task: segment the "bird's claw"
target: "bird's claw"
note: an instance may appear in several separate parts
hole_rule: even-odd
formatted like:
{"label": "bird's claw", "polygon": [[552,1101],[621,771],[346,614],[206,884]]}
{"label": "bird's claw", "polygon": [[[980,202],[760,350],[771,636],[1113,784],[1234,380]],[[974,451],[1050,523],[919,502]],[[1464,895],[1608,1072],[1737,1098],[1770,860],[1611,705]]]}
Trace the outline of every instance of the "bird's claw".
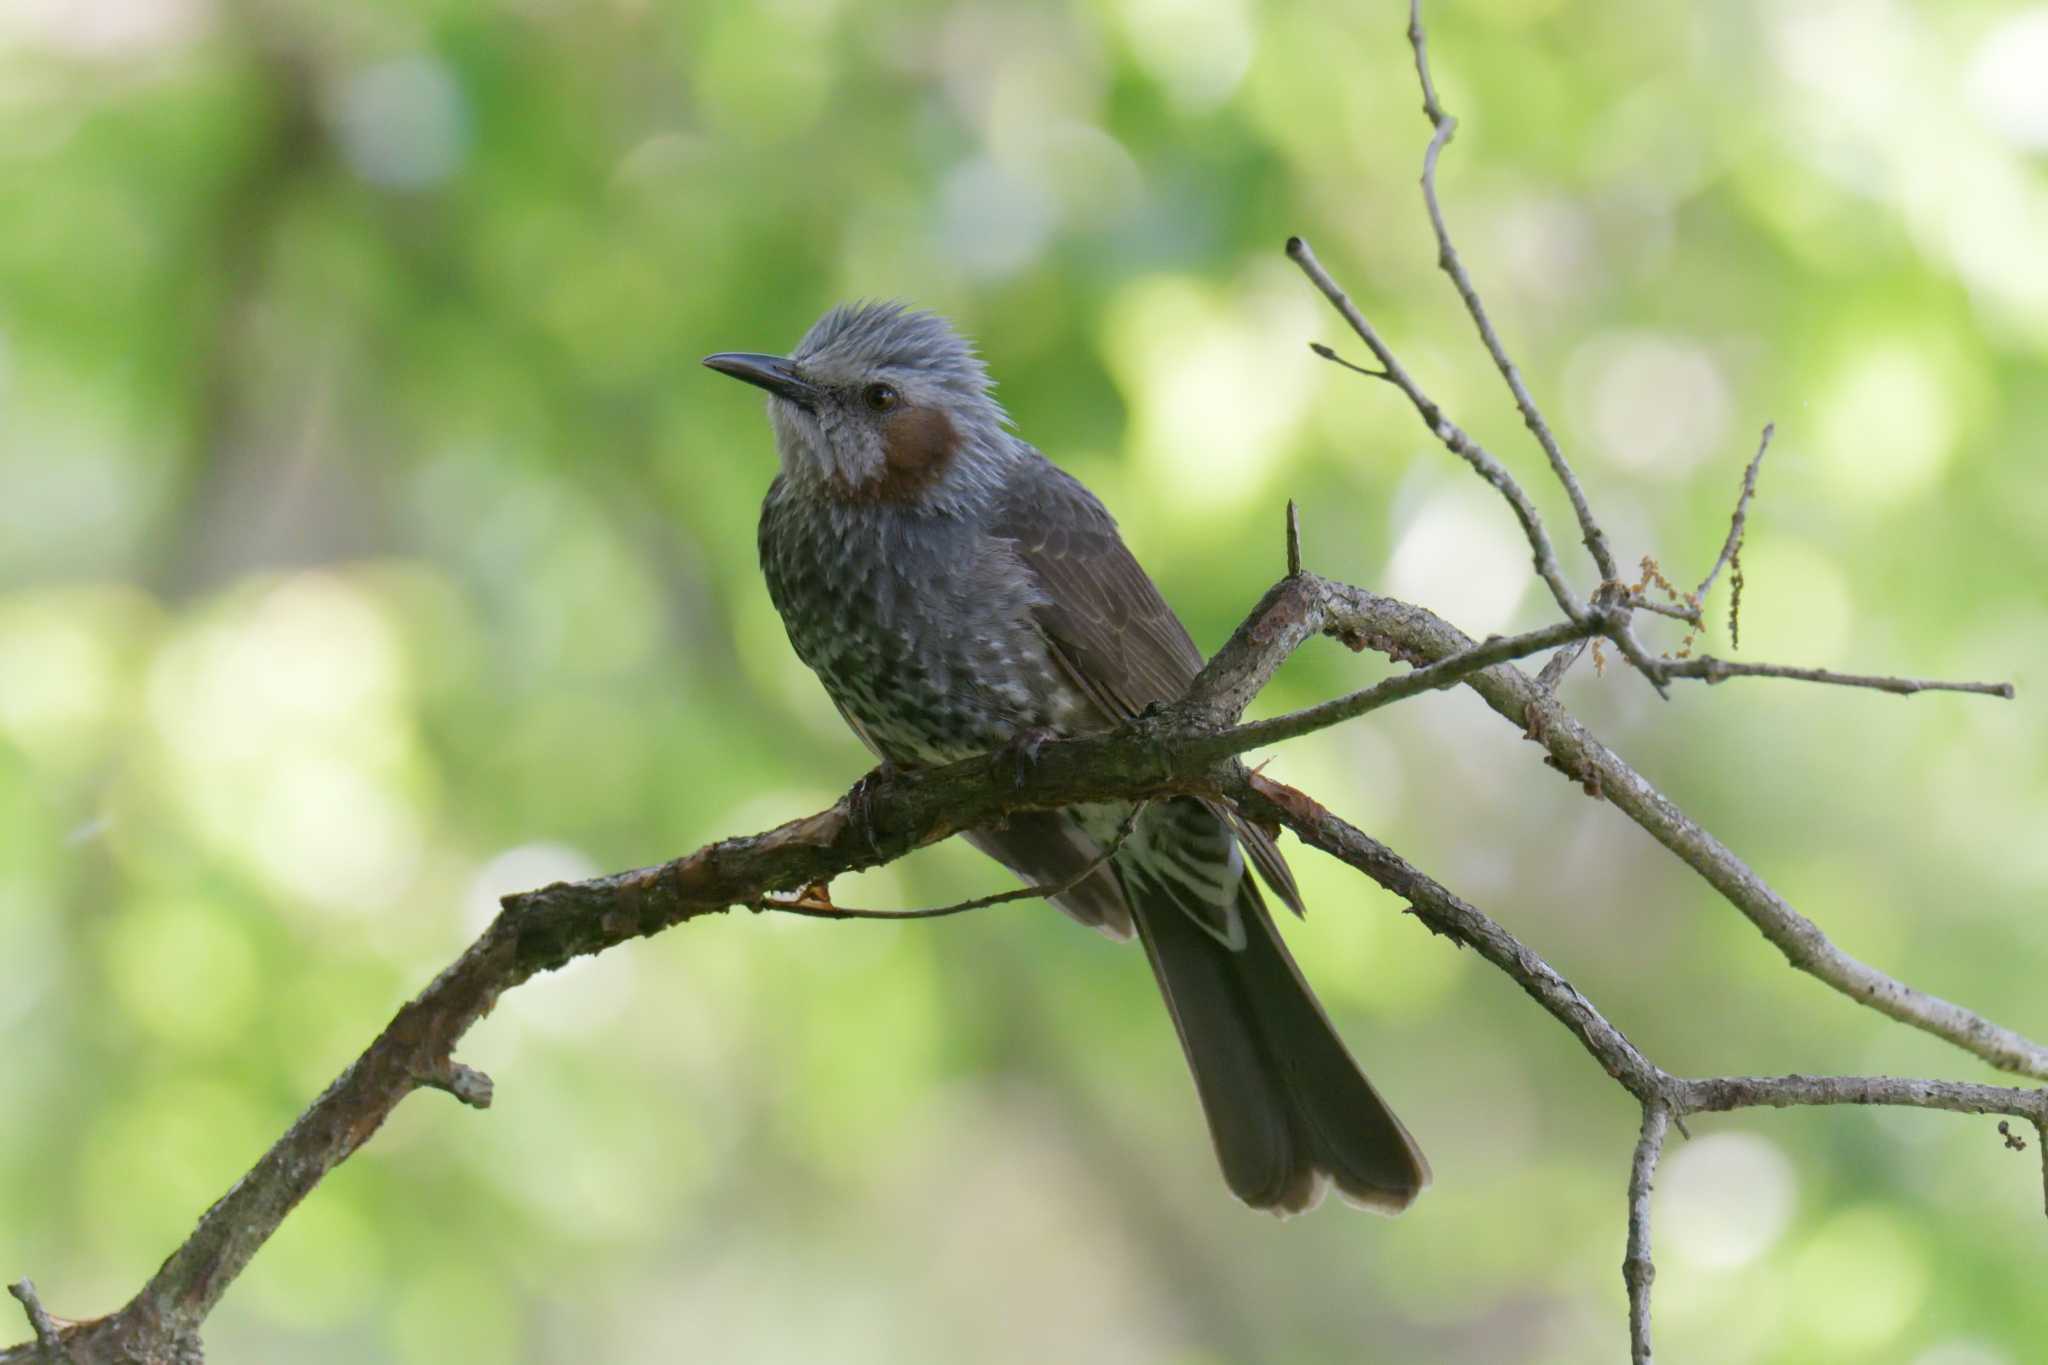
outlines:
{"label": "bird's claw", "polygon": [[1039,753],[1047,742],[1058,737],[1056,732],[1047,728],[1036,727],[1021,730],[1014,735],[1010,742],[1015,762],[1014,785],[1023,786],[1036,766]]}
{"label": "bird's claw", "polygon": [[881,784],[893,780],[897,773],[896,765],[884,759],[876,767],[857,781],[848,797],[848,818],[867,844],[871,852],[880,860],[884,855],[874,817],[875,788]]}

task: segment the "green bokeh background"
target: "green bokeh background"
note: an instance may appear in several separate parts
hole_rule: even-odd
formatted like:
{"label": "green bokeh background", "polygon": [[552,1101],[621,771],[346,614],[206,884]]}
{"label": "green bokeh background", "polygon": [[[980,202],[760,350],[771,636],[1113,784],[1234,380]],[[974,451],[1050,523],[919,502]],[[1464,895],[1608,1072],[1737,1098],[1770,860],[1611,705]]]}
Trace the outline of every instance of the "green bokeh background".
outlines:
{"label": "green bokeh background", "polygon": [[[1313,567],[1427,602],[1477,634],[1546,618],[1509,514],[1396,400],[1305,350],[1342,332],[1278,249],[1303,232],[1441,401],[1522,472],[1566,543],[1564,510],[1440,275],[1413,185],[1425,136],[1398,7],[1387,0],[1075,0],[1062,4],[543,0],[23,0],[0,12],[0,1266],[35,1278],[60,1315],[111,1310],[394,1010],[477,931],[501,891],[658,859],[824,805],[867,765],[783,640],[753,563],[753,520],[773,459],[757,396],[695,366],[709,350],[785,348],[832,301],[896,295],[948,312],[978,339],[1021,430],[1099,490],[1199,641],[1212,648],[1281,569],[1281,505],[1299,498]],[[488,1115],[423,1094],[311,1197],[223,1302],[208,1336],[218,1361],[1599,1361],[1623,1354],[1623,1191],[1635,1106],[1513,986],[1323,857],[1294,853],[1314,914],[1291,938],[1312,980],[1433,1159],[1438,1184],[1398,1222],[1330,1208],[1283,1226],[1227,1199],[1143,960],[1034,905],[903,927],[726,916],[615,952],[511,995],[462,1050],[499,1083]],[[2017,703],[1735,683],[1658,703],[1638,679],[1577,669],[1567,701],[1852,953],[2040,1038],[2048,941],[2048,550],[2048,8],[2012,4],[1483,0],[1432,15],[1440,86],[1462,123],[1442,183],[1467,259],[1629,562],[1647,552],[1688,581],[1710,560],[1759,426],[1779,423],[1745,555],[1744,657],[2018,681]],[[1434,695],[1284,748],[1273,765],[1501,918],[1668,1068],[1683,1072],[1863,1071],[1991,1079],[1986,1067],[1795,975],[1735,912],[1613,810],[1582,798],[1468,693]],[[2048,1339],[2040,1165],[1975,1118],[1846,1110],[1698,1118],[1659,1181],[1657,1314],[1669,1360],[2025,1365]],[[951,844],[835,888],[844,904],[929,904],[1003,886],[1001,871]],[[1314,645],[1259,704],[1292,707],[1371,679],[1384,663]]]}

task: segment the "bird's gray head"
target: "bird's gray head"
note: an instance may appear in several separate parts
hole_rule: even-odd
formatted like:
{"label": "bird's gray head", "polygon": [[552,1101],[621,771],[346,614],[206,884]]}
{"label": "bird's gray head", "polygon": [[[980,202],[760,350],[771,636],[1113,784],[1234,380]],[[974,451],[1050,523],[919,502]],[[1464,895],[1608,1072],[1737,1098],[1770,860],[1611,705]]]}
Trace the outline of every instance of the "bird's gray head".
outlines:
{"label": "bird's gray head", "polygon": [[789,357],[727,352],[705,358],[706,366],[769,391],[769,411],[785,476],[811,492],[843,502],[892,504],[923,510],[957,510],[991,489],[1010,453],[1005,414],[990,394],[990,380],[971,346],[944,318],[895,303],[866,303],[837,306],[817,321]]}

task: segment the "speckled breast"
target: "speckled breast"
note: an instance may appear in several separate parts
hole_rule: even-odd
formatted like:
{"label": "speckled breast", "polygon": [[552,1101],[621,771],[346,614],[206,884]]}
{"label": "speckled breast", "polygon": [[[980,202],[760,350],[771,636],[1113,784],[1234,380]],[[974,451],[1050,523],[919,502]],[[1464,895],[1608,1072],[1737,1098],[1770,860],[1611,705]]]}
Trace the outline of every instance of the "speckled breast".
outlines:
{"label": "speckled breast", "polygon": [[797,654],[818,676],[860,737],[881,756],[906,764],[945,762],[998,748],[1023,729],[1072,730],[1087,705],[1059,672],[1031,618],[1033,588],[1000,547],[975,525],[883,507],[843,506],[804,498],[778,482],[763,507],[759,549],[767,585]]}

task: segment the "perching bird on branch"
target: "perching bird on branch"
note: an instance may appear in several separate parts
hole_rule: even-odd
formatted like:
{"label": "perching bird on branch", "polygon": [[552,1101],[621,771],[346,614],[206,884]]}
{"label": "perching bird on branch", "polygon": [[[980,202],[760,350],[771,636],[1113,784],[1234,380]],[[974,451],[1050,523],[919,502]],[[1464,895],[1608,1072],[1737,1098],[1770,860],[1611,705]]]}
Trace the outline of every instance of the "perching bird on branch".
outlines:
{"label": "perching bird on branch", "polygon": [[[797,653],[818,675],[854,732],[887,765],[939,764],[1014,745],[1023,756],[1043,737],[1105,731],[1185,692],[1204,660],[1093,494],[1010,431],[981,361],[943,318],[891,304],[837,307],[815,323],[791,356],[719,353],[704,364],[764,389],[782,467],[765,500],[758,540],[767,585]],[[1188,1058],[1227,1183],[1251,1207],[1291,1213],[1312,1207],[1332,1181],[1348,1201],[1389,1214],[1407,1207],[1431,1178],[1425,1157],[1355,1064],[1288,953],[1246,864],[1247,854],[1279,899],[1300,913],[1298,890],[1272,838],[1215,802],[1183,797],[1149,804],[1114,855],[1056,898],[1069,915],[1118,939],[1141,938]],[[1013,815],[1006,827],[965,836],[1030,884],[1066,885],[1098,861],[1130,815],[1127,807],[1103,805]]]}

